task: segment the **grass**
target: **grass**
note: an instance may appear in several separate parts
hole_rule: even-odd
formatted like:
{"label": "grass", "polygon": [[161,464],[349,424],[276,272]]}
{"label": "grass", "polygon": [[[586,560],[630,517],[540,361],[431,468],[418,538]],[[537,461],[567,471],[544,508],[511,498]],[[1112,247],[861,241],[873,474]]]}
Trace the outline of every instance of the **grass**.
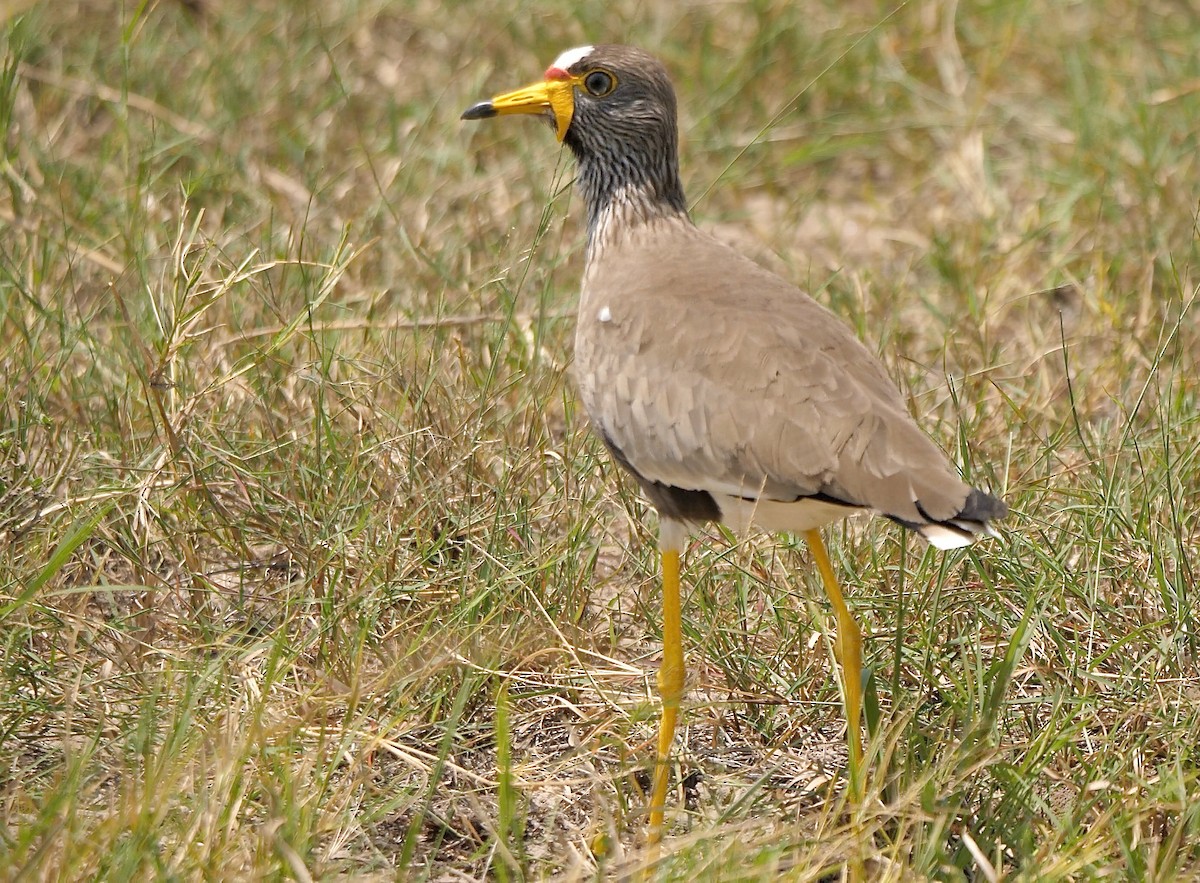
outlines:
{"label": "grass", "polygon": [[5,879],[385,878],[577,878],[628,873],[644,863],[642,783],[657,711],[654,517],[590,435],[569,381],[573,298],[581,267],[581,229],[569,164],[540,125],[459,123],[469,102],[534,78],[563,47],[616,38],[654,48],[672,69],[681,97],[685,178],[697,218],[829,303],[879,351],[927,428],[974,482],[1001,490],[1014,508],[1002,541],[938,555],[885,523],[853,522],[827,532],[869,642],[875,727],[870,805],[847,814],[840,788],[843,737],[825,604],[802,547],[785,538],[698,537],[685,562],[688,689],[664,879],[823,879],[863,847],[877,879],[1179,879],[1200,877],[1200,677],[1196,676],[1200,460],[1197,208],[1200,21],[1186,3],[930,3],[546,4],[228,3],[79,1],[2,8],[0,215],[0,863]]}

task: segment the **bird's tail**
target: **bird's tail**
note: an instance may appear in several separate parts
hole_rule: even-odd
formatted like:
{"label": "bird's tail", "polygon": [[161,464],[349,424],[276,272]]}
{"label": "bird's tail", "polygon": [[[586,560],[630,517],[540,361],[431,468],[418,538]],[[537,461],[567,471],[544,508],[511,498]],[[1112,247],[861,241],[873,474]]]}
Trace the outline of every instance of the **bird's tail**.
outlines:
{"label": "bird's tail", "polygon": [[917,532],[936,548],[943,549],[960,548],[971,544],[983,536],[999,536],[990,523],[1004,517],[1008,511],[1007,505],[999,498],[977,488],[972,488],[962,509],[950,519],[938,520],[929,518],[918,501],[917,508],[919,513],[928,520],[921,522],[895,519],[904,526]]}

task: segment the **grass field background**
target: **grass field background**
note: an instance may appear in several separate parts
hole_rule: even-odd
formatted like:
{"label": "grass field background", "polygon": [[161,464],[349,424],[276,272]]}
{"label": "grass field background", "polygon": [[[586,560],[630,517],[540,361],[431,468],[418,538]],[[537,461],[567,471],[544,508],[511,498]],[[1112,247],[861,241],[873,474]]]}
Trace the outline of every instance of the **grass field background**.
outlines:
{"label": "grass field background", "polygon": [[786,538],[698,535],[685,561],[688,681],[663,879],[825,879],[862,851],[874,879],[1200,879],[1200,517],[1200,332],[1197,212],[1200,193],[1200,8],[1182,0],[1078,2],[560,2],[77,2],[0,4],[0,372],[0,874],[6,879],[574,879],[633,871],[645,862],[641,791],[657,714],[653,677],[659,649],[654,516],[589,433],[570,383],[572,313],[583,248],[571,163],[545,127],[523,119],[461,124],[467,104],[534,79],[562,49],[587,42],[633,42],[661,55],[679,88],[684,176],[696,219],[829,304],[879,352],[924,425],[974,483],[1002,492],[1013,508],[1000,540],[940,555],[886,522],[855,521],[828,531],[831,552],[869,637],[876,719],[869,804],[847,808],[841,793],[844,737],[826,603],[802,545]]}

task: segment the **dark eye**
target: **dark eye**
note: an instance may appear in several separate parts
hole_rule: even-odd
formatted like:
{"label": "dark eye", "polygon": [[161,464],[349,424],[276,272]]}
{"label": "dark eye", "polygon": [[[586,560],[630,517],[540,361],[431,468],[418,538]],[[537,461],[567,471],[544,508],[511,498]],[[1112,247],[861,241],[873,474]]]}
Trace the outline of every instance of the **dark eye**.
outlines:
{"label": "dark eye", "polygon": [[584,79],[583,86],[590,95],[597,97],[601,97],[607,95],[615,88],[616,82],[613,76],[605,71],[598,70],[590,72]]}

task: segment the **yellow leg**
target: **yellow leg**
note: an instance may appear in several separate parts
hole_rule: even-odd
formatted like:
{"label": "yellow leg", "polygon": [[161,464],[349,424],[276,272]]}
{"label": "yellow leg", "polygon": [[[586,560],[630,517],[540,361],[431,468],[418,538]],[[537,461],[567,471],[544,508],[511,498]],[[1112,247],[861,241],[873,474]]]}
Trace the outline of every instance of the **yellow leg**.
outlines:
{"label": "yellow leg", "polygon": [[684,663],[682,646],[680,592],[680,549],[674,544],[663,543],[662,554],[663,584],[663,659],[658,675],[658,684],[662,705],[662,712],[651,796],[648,841],[653,847],[661,840],[669,773],[669,760],[684,682]]}
{"label": "yellow leg", "polygon": [[862,635],[844,599],[818,530],[805,531],[804,536],[821,575],[827,595],[834,609],[838,630],[838,655],[842,667],[843,693],[847,723],[850,793],[853,803],[861,805],[865,798],[865,772],[862,767],[863,752],[860,723],[862,704]]}

